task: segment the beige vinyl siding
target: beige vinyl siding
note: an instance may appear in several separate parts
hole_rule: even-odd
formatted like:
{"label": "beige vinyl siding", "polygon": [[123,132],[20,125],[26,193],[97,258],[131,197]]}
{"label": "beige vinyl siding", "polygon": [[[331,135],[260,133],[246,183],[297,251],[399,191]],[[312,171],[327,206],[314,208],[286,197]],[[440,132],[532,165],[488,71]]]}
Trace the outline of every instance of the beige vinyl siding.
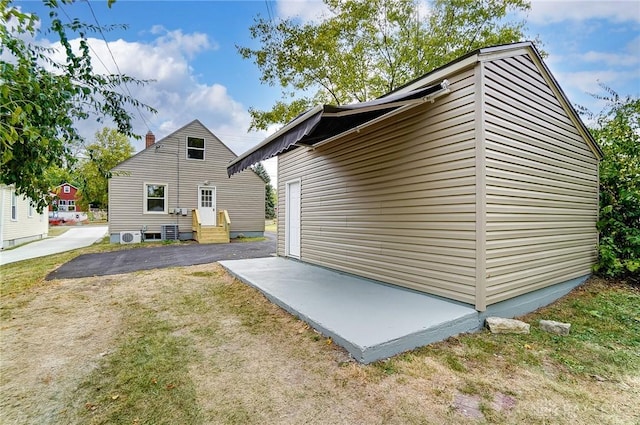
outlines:
{"label": "beige vinyl siding", "polygon": [[486,286],[487,305],[528,292],[589,274],[596,257],[598,200],[597,159],[559,102],[543,76],[528,56],[523,55],[486,63],[484,72],[486,175]]}
{"label": "beige vinyl siding", "polygon": [[470,69],[450,78],[452,92],[430,104],[426,104],[313,150],[299,148],[278,157],[279,209],[278,254],[285,255],[285,183],[297,179],[301,179],[301,260],[370,278],[470,303],[475,302],[475,179],[474,72]]}
{"label": "beige vinyl siding", "polygon": [[12,220],[11,209],[11,200],[14,189],[12,186],[1,185],[0,188],[0,205],[2,209],[0,213],[1,227],[1,246],[5,248],[21,244],[29,241],[46,238],[48,234],[48,213],[46,209],[41,213],[37,212],[35,206],[33,209],[33,214],[29,217],[29,199],[21,195],[16,195],[16,219]]}
{"label": "beige vinyl siding", "polygon": [[[160,148],[152,147],[141,152],[116,167],[109,183],[109,230],[111,234],[123,231],[140,230],[143,225],[147,226],[147,232],[159,233],[162,225],[178,223],[180,232],[191,232],[191,211],[198,206],[198,186],[209,180],[209,186],[216,186],[216,209],[221,210],[228,210],[231,221],[231,232],[264,232],[264,183],[251,169],[229,178],[226,173],[226,165],[236,156],[197,120],[186,126],[156,143]],[[143,212],[144,196],[144,183],[168,184],[168,208],[188,208],[188,216],[172,214],[147,214]],[[186,136],[205,138],[205,160],[186,159]]]}

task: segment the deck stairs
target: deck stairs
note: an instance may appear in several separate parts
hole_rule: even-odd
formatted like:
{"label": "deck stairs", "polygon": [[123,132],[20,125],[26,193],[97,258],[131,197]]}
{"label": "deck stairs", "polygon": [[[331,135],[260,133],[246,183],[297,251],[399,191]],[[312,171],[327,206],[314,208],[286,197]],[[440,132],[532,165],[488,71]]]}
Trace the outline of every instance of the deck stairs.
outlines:
{"label": "deck stairs", "polygon": [[195,240],[199,243],[230,243],[230,224],[231,224],[228,213],[225,209],[218,212],[217,226],[212,226],[202,225],[198,212],[195,208],[192,212],[192,229]]}

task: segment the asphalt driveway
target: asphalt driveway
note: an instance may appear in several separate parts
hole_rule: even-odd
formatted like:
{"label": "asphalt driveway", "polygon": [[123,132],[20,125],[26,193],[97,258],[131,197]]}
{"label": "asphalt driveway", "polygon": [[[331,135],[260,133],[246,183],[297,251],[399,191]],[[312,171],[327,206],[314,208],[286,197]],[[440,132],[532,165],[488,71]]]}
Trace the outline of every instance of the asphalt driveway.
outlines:
{"label": "asphalt driveway", "polygon": [[119,251],[81,255],[63,265],[46,276],[46,280],[75,278],[121,274],[144,270],[211,263],[223,260],[259,258],[275,255],[276,242],[274,233],[265,232],[266,241],[256,242],[234,242],[227,244],[205,244],[171,245],[137,248]]}

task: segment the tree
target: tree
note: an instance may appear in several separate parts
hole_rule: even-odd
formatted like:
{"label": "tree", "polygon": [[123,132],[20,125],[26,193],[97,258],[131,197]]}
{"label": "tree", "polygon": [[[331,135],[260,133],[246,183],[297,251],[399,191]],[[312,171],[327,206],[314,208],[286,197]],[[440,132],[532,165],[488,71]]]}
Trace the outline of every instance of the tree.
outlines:
{"label": "tree", "polygon": [[601,84],[607,95],[595,97],[606,102],[605,108],[596,116],[583,107],[579,107],[580,112],[595,120],[596,125],[590,131],[603,150],[604,156],[600,164],[600,213],[598,228],[600,232],[599,255],[598,262],[594,268],[595,272],[603,276],[627,279],[636,284],[640,283],[640,99],[629,96],[622,98],[613,89]]}
{"label": "tree", "polygon": [[265,219],[272,219],[276,217],[275,210],[275,206],[277,202],[276,197],[275,190],[271,184],[271,180],[269,175],[261,162],[252,167],[253,171],[265,182]]}
{"label": "tree", "polygon": [[[41,31],[38,27],[39,18],[35,15],[23,13],[12,4],[12,0],[0,0],[0,76],[0,163],[2,170],[0,174],[0,183],[15,185],[17,193],[25,195],[37,202],[37,207],[40,212],[46,205],[51,182],[47,179],[47,168],[54,166],[62,167],[74,162],[73,150],[83,141],[75,125],[80,121],[92,117],[100,122],[111,118],[121,134],[135,137],[132,128],[132,115],[125,108],[130,107],[156,112],[129,95],[122,94],[121,87],[127,84],[143,84],[147,83],[121,74],[103,75],[94,73],[87,38],[88,33],[101,33],[112,28],[85,24],[76,19],[66,23],[57,15],[60,5],[73,3],[73,0],[43,0],[49,9],[50,25],[42,31],[58,38],[65,54],[65,62],[59,63],[52,59],[53,50],[41,47],[33,41]],[[80,41],[77,49],[72,44],[72,37]],[[109,6],[116,0],[108,0]]]}
{"label": "tree", "polygon": [[343,104],[370,100],[395,89],[414,78],[418,77],[476,48],[523,40],[524,22],[507,21],[507,13],[528,10],[530,6],[527,0],[436,0],[430,3],[430,13],[420,14],[418,0],[324,0],[332,15],[322,21],[303,24],[291,19],[277,21],[258,17],[250,30],[252,38],[258,41],[260,48],[236,47],[242,57],[253,60],[262,73],[261,81],[270,85],[280,85],[284,97],[268,111],[250,109],[253,129],[267,129],[270,124],[287,122],[317,103]]}
{"label": "tree", "polygon": [[100,208],[107,208],[108,204],[108,180],[111,176],[111,171],[116,165],[130,157],[134,153],[134,149],[127,136],[120,133],[114,129],[105,128],[95,133],[95,142],[87,146],[85,150],[87,158],[79,164],[77,178],[80,181],[79,186],[83,203],[90,204]]}

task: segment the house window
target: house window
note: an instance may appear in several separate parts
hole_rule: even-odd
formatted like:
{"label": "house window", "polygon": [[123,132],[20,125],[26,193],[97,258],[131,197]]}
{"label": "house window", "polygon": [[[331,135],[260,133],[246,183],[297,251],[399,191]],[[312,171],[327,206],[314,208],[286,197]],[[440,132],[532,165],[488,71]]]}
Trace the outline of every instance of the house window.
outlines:
{"label": "house window", "polygon": [[59,200],[58,205],[58,210],[61,211],[66,212],[67,210],[67,200]]}
{"label": "house window", "polygon": [[167,213],[167,194],[168,190],[166,184],[149,183],[145,183],[144,212],[147,213]]}
{"label": "house window", "polygon": [[12,190],[11,193],[11,220],[16,221],[17,219],[17,196],[14,190]]}
{"label": "house window", "polygon": [[190,159],[204,160],[205,154],[205,141],[203,138],[187,137],[187,158]]}
{"label": "house window", "polygon": [[68,186],[64,186],[63,188],[63,192],[66,193],[70,193],[71,191],[70,192],[70,187]]}
{"label": "house window", "polygon": [[75,201],[73,200],[67,200],[68,204],[67,211],[75,211]]}

